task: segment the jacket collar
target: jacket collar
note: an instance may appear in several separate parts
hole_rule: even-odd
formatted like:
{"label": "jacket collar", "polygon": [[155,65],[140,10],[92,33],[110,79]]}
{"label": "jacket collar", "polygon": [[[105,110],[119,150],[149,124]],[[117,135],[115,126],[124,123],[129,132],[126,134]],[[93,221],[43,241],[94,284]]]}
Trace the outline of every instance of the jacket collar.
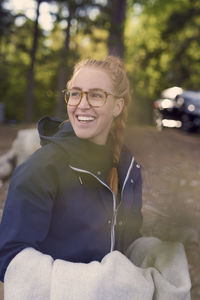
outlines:
{"label": "jacket collar", "polygon": [[[107,183],[107,178],[112,165],[112,154],[109,145],[104,146],[100,146],[93,143],[87,140],[77,138],[70,123],[71,122],[64,122],[58,119],[45,116],[38,123],[38,129],[40,136],[42,146],[48,143],[53,143],[60,147],[64,151],[68,154],[69,158],[69,164],[74,167],[78,169],[86,170],[98,177],[102,180]],[[134,171],[130,176],[134,176],[134,181],[138,175],[139,170],[135,161],[132,155],[128,149],[124,145],[121,151],[119,167],[118,168],[119,181],[121,186],[122,187],[130,168],[131,164]]]}

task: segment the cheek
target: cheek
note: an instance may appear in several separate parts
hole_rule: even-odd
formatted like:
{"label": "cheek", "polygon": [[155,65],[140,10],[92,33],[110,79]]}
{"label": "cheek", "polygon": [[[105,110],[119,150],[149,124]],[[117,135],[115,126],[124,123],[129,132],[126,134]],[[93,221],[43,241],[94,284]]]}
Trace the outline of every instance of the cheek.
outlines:
{"label": "cheek", "polygon": [[104,108],[104,113],[103,111],[104,118],[108,119],[106,120],[108,121],[112,121],[114,118],[114,103],[110,102],[111,103],[108,103],[107,107]]}
{"label": "cheek", "polygon": [[67,111],[69,118],[71,118],[75,111],[75,108],[73,107],[67,106]]}
{"label": "cheek", "polygon": [[112,122],[114,118],[113,115],[112,110],[108,109],[107,110],[99,113],[99,120],[103,125],[104,126],[109,126]]}

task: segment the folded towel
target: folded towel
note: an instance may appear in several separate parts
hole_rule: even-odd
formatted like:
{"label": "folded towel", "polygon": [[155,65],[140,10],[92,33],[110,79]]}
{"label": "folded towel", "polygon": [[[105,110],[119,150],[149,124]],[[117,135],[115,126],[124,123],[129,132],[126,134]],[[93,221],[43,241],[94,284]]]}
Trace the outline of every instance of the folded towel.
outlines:
{"label": "folded towel", "polygon": [[88,264],[83,264],[79,263],[75,264],[58,260],[55,261],[52,275],[51,296],[51,300],[61,300],[65,299],[76,300],[80,299],[89,300],[101,300],[105,299],[114,300],[118,299],[123,300],[128,300],[132,299],[139,300],[151,300],[154,292],[154,284],[151,278],[150,274],[145,274],[145,270],[139,268],[133,265],[130,260],[118,251],[114,251],[105,256],[101,262],[92,262]]}
{"label": "folded towel", "polygon": [[146,274],[149,272],[151,273],[151,277],[154,283],[154,293],[153,300],[167,300],[171,299],[176,300],[187,300],[191,299],[190,294],[191,283],[190,278],[187,260],[185,253],[184,246],[180,243],[175,243],[162,241],[157,238],[153,237],[138,238],[134,243],[132,243],[127,252],[127,255],[132,262],[137,266],[145,270]]}
{"label": "folded towel", "polygon": [[114,251],[106,255],[101,262],[94,261],[88,264],[80,263],[74,263],[57,259],[54,262],[51,257],[43,254],[32,248],[27,248],[21,252],[12,260],[7,269],[5,276],[4,288],[5,290],[5,300],[41,300],[78,300],[82,299],[87,300],[157,300],[189,300],[191,285],[186,256],[183,246],[179,243],[173,243],[163,242],[156,238],[152,238],[142,237],[135,241],[129,248],[127,252],[127,257],[118,251]]}
{"label": "folded towel", "polygon": [[51,256],[43,254],[36,250],[32,248],[26,248],[16,255],[13,260],[9,264],[5,274],[4,283],[4,300],[50,300],[50,287],[51,275],[53,268],[53,260]]}

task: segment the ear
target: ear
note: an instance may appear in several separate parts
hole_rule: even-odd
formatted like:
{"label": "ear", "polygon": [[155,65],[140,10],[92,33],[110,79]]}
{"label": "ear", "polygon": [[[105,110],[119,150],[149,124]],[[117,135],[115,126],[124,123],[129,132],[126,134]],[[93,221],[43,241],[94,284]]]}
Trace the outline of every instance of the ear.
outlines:
{"label": "ear", "polygon": [[124,99],[122,98],[117,98],[115,101],[114,105],[113,114],[114,118],[118,117],[122,111],[124,106]]}

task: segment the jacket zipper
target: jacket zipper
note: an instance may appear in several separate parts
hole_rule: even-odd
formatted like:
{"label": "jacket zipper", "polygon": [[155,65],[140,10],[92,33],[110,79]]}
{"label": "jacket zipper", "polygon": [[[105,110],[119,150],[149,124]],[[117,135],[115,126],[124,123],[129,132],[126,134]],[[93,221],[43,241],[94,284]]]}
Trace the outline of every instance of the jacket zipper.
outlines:
{"label": "jacket zipper", "polygon": [[113,200],[113,214],[111,226],[111,244],[110,251],[111,253],[114,249],[115,245],[115,230],[117,214],[119,207],[121,206],[123,193],[125,185],[127,181],[130,174],[131,169],[134,161],[134,158],[132,157],[127,174],[122,187],[121,194],[121,200],[117,208],[116,205],[116,198],[113,192],[110,187],[94,174],[86,170],[80,169],[69,165],[70,168],[76,171],[89,174],[96,178],[96,179],[108,189],[109,189],[112,194]]}
{"label": "jacket zipper", "polygon": [[[114,238],[110,240],[112,241],[113,239],[114,242],[112,246],[111,244],[111,250],[112,248],[111,252],[112,251],[114,250],[115,242],[115,230],[117,215],[119,209],[122,203],[123,199],[123,192],[131,171],[134,161],[134,157],[132,157],[128,170],[127,174],[122,187],[121,194],[121,200],[117,207],[116,206],[116,201],[115,199],[115,204],[113,218],[112,222],[113,226],[111,230],[111,234],[113,237]],[[113,234],[112,232],[113,230]]]}

